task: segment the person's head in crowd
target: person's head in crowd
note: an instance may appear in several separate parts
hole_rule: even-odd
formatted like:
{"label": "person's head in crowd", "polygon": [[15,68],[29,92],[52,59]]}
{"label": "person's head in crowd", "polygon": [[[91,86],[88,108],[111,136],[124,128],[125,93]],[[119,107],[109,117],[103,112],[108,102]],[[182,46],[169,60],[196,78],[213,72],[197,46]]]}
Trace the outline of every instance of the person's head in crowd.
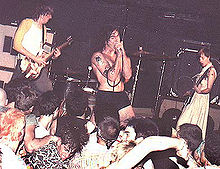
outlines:
{"label": "person's head in crowd", "polygon": [[20,109],[18,110],[26,111],[30,110],[31,107],[34,106],[34,105],[36,101],[38,96],[38,92],[30,86],[30,85],[27,81],[19,80],[21,79],[16,79],[9,82],[7,86],[6,84],[5,90],[7,94],[8,98],[8,102],[10,103],[14,102],[15,104],[15,108]]}
{"label": "person's head in crowd", "polygon": [[118,139],[119,143],[113,146],[111,156],[111,157],[114,163],[118,161],[126,154],[138,144],[145,138],[151,136],[158,136],[159,134],[159,130],[157,125],[152,119],[145,117],[134,117],[128,121],[127,127],[123,130],[121,131]]}
{"label": "person's head in crowd", "polygon": [[0,88],[0,106],[6,106],[8,102],[7,97],[7,95],[4,89]]}
{"label": "person's head in crowd", "polygon": [[135,117],[131,119],[128,122],[127,126],[123,132],[126,133],[121,137],[125,137],[125,136],[127,137],[122,139],[130,140],[143,139],[150,136],[155,136],[159,135],[159,129],[157,125],[152,119],[145,117]]}
{"label": "person's head in crowd", "polygon": [[61,146],[58,149],[60,153],[61,158],[64,160],[69,157],[69,158],[73,156],[76,153],[80,153],[83,148],[87,143],[89,139],[89,135],[87,132],[86,126],[87,120],[82,119],[78,118],[74,118],[73,116],[67,114],[67,115],[60,118],[59,117],[57,128],[56,135],[60,137],[62,142]]}
{"label": "person's head in crowd", "polygon": [[13,108],[9,109],[5,112],[0,112],[0,139],[2,143],[7,145],[8,146],[15,152],[17,148],[19,143],[23,138],[24,134],[25,120],[25,116],[23,112],[17,109]]}
{"label": "person's head in crowd", "polygon": [[188,166],[194,165],[194,162],[191,162],[192,159],[196,161],[199,165],[200,161],[200,158],[202,150],[201,148],[204,144],[204,142],[202,139],[202,132],[201,128],[197,125],[188,123],[186,123],[179,126],[179,130],[177,132],[177,138],[181,138],[185,140],[188,146],[186,151],[181,151],[177,152],[178,156],[183,157],[185,156],[186,157],[189,159],[187,163]]}
{"label": "person's head in crowd", "polygon": [[172,132],[172,128],[175,128],[178,120],[181,114],[181,111],[179,109],[173,108],[171,108],[167,110],[163,113],[162,117],[159,122],[160,134],[161,135],[167,136],[171,136]]}
{"label": "person's head in crowd", "polygon": [[115,119],[112,117],[106,116],[108,117],[104,117],[104,118],[101,122],[97,124],[97,136],[99,141],[104,141],[104,142],[106,145],[108,149],[114,141],[117,140],[118,134],[119,136],[120,127],[119,122]]}
{"label": "person's head in crowd", "polygon": [[36,117],[47,116],[51,116],[51,118],[56,118],[58,115],[59,111],[59,107],[61,103],[60,99],[57,97],[53,91],[47,91],[38,97],[38,100],[37,100],[33,109],[33,114],[37,115],[36,116]]}
{"label": "person's head in crowd", "polygon": [[213,165],[217,165],[220,166],[220,130],[216,131],[214,131],[206,136],[204,150],[205,154],[205,158]]}
{"label": "person's head in crowd", "polygon": [[198,125],[191,124],[189,123],[185,123],[180,126],[178,131],[177,132],[177,137],[182,138],[187,142],[189,150],[193,153],[196,150],[203,140],[202,139],[202,131]]}
{"label": "person's head in crowd", "polygon": [[69,115],[70,114],[77,116],[82,116],[88,104],[88,101],[87,94],[83,92],[80,90],[76,89],[72,89],[70,93],[68,95],[66,99],[65,104],[66,111]]}

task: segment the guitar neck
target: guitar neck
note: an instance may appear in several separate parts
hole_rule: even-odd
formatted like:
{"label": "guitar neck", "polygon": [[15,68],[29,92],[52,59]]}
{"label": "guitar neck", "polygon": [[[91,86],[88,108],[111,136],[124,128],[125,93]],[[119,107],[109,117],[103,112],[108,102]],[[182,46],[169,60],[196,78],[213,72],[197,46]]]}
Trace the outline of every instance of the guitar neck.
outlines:
{"label": "guitar neck", "polygon": [[64,48],[65,47],[66,47],[71,43],[67,41],[67,42],[64,43],[59,46],[55,47],[50,53],[46,55],[46,60],[45,58],[46,62],[50,60],[54,54],[56,48],[60,50]]}

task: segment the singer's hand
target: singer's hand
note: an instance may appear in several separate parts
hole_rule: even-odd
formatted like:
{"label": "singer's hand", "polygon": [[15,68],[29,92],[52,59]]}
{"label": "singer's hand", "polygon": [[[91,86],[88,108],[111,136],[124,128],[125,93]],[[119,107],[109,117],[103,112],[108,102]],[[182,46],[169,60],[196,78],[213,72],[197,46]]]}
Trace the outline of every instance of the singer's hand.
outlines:
{"label": "singer's hand", "polygon": [[124,52],[123,41],[119,42],[115,43],[114,49],[115,47],[116,52]]}

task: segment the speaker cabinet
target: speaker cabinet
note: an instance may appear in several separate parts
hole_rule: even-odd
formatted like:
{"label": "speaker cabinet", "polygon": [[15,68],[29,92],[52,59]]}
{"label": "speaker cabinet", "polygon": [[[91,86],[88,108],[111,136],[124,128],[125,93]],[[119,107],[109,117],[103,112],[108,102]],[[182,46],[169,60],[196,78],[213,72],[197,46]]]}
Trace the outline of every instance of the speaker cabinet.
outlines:
{"label": "speaker cabinet", "polygon": [[[164,112],[169,109],[172,108],[173,108],[177,109],[182,110],[183,105],[184,101],[183,103],[184,100],[178,98],[170,97],[163,97],[162,99],[161,97],[161,102],[159,103],[161,103],[160,107],[159,116],[161,118]],[[219,106],[215,104],[210,104],[209,113],[210,117],[214,120],[214,130],[216,130],[220,129],[220,106]]]}

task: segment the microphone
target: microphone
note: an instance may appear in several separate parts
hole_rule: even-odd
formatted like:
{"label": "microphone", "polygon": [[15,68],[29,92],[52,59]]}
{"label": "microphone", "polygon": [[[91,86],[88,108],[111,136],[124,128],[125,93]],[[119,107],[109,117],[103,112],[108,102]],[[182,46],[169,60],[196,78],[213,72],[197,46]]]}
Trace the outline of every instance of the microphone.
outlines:
{"label": "microphone", "polygon": [[116,48],[116,49],[118,52],[122,52],[122,49],[120,48]]}
{"label": "microphone", "polygon": [[87,87],[90,79],[91,77],[92,66],[89,65],[87,68],[88,69],[88,73],[87,77],[86,86]]}
{"label": "microphone", "polygon": [[87,68],[90,72],[92,70],[92,66],[88,66]]}
{"label": "microphone", "polygon": [[183,51],[189,52],[198,53],[199,51],[194,49],[184,48]]}

